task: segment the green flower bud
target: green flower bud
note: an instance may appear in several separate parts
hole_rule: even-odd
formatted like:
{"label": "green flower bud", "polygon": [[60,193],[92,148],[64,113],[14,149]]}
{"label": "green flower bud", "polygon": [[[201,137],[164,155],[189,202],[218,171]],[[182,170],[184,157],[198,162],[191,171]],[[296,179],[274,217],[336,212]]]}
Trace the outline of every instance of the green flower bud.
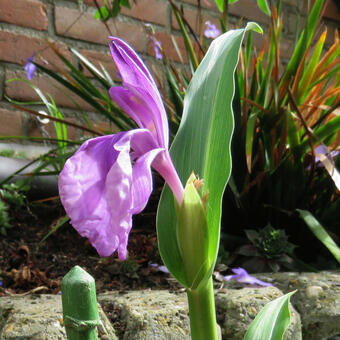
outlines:
{"label": "green flower bud", "polygon": [[184,264],[186,276],[188,284],[191,289],[197,289],[201,282],[206,278],[210,268],[209,260],[208,256],[209,242],[205,205],[198,191],[199,188],[198,181],[193,173],[189,178],[185,187],[183,199],[181,206],[177,206],[177,238],[178,244]]}

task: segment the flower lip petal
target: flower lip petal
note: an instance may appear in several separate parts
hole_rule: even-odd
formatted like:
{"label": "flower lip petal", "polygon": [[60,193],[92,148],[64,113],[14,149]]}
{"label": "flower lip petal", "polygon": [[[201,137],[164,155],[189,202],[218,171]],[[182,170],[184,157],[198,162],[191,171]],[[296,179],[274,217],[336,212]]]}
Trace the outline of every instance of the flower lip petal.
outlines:
{"label": "flower lip petal", "polygon": [[[101,256],[109,256],[117,249],[120,259],[125,259],[127,253],[126,249],[129,232],[131,228],[133,211],[144,208],[152,189],[151,169],[147,169],[160,151],[155,151],[156,144],[149,130],[143,129],[138,129],[111,135],[99,137],[86,141],[72,157],[68,159],[59,177],[59,191],[61,200],[73,226],[83,237],[87,237]],[[132,147],[137,159],[133,167],[130,156]],[[133,194],[140,195],[134,198]],[[137,166],[136,171],[132,169]],[[138,190],[143,192],[142,196]]]}

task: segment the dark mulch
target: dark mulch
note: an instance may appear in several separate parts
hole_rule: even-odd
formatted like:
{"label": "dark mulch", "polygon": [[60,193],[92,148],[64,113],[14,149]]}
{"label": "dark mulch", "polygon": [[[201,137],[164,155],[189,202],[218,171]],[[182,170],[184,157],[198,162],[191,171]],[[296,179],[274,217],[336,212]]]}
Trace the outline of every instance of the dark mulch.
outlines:
{"label": "dark mulch", "polygon": [[155,227],[155,209],[159,195],[159,189],[152,196],[149,204],[141,215],[135,217],[134,224],[129,241],[129,259],[122,263],[115,254],[106,258],[101,258],[86,239],[79,236],[75,230],[69,224],[65,224],[42,243],[43,237],[51,231],[58,221],[66,215],[58,199],[46,202],[31,203],[28,208],[11,211],[12,222],[13,226],[8,232],[8,236],[0,236],[0,283],[0,296],[14,294],[24,294],[29,292],[50,293],[55,294],[59,292],[62,278],[74,265],[78,265],[90,273],[95,279],[98,292],[114,290],[142,289],[146,288],[157,289],[161,288],[174,290],[180,287],[177,283],[167,275],[148,265],[150,263],[161,263],[157,248],[157,241]]}

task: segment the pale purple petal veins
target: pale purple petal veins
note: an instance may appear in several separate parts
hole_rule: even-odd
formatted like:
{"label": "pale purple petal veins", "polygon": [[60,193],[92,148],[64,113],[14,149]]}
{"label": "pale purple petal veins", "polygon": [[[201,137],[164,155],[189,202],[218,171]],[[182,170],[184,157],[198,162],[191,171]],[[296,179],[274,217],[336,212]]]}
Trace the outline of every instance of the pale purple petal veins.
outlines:
{"label": "pale purple petal veins", "polygon": [[[148,130],[138,129],[112,135],[95,138],[85,142],[75,154],[68,160],[59,176],[59,191],[61,200],[74,228],[83,236],[88,238],[101,256],[110,256],[116,249],[121,260],[126,259],[128,237],[132,224],[132,214],[145,205],[151,193],[152,187],[151,171],[150,166],[154,157],[163,150],[155,149],[154,139]],[[131,148],[135,149],[137,159],[133,166],[131,156]]]}
{"label": "pale purple petal veins", "polygon": [[133,203],[133,207],[131,210],[131,214],[137,214],[142,211],[145,207],[151,194],[153,187],[152,179],[151,164],[155,158],[160,152],[164,152],[164,149],[158,148],[160,149],[154,149],[144,154],[142,157],[138,158],[133,167],[132,191]]}
{"label": "pale purple petal veins", "polygon": [[211,23],[210,21],[206,21],[205,24],[206,24],[206,28],[204,32],[204,36],[207,38],[209,38],[213,39],[217,37],[221,34],[221,32],[217,27],[216,25]]}
{"label": "pale purple petal veins", "polygon": [[[160,142],[160,147],[168,148],[168,141],[169,137],[167,116],[159,91],[146,66],[129,45],[117,38],[110,37],[111,41],[110,48],[113,59],[123,79],[123,86],[131,91],[139,100],[143,100],[146,106],[150,111],[152,121],[158,135],[158,139]],[[134,114],[139,115],[140,111]],[[139,121],[143,121],[142,120],[139,116]]]}
{"label": "pale purple petal veins", "polygon": [[32,80],[34,76],[37,66],[33,63],[36,52],[34,52],[34,54],[30,57],[26,59],[26,63],[24,68],[27,75],[28,80]]}
{"label": "pale purple petal veins", "polygon": [[[151,84],[156,85],[149,71],[141,59],[136,53],[131,46],[119,38],[110,36],[109,39],[111,40],[110,47],[111,53],[114,60],[124,81],[133,83],[137,82],[131,77],[147,77]],[[136,75],[135,71],[136,67],[140,70]],[[121,72],[122,69],[125,72]]]}
{"label": "pale purple petal veins", "polygon": [[120,136],[118,133],[117,135],[103,136],[86,141],[72,157],[67,160],[63,169],[59,176],[58,186],[61,201],[70,219],[73,226],[83,237],[87,237],[101,256],[108,256],[118,247],[119,239],[110,229],[111,217],[105,196],[105,184],[107,174],[111,167],[118,157],[118,153],[114,151],[113,146]]}
{"label": "pale purple petal veins", "polygon": [[235,280],[239,282],[244,283],[256,285],[265,286],[274,286],[270,283],[268,283],[260,280],[248,274],[248,273],[245,269],[238,267],[240,268],[235,268],[231,270],[236,274],[234,275],[232,275],[224,276],[224,280],[227,281],[231,280]]}
{"label": "pale purple petal veins", "polygon": [[128,89],[120,86],[110,87],[109,92],[110,96],[115,103],[127,114],[135,121],[140,128],[146,128],[150,130],[155,130],[154,123],[151,116],[148,108],[143,101],[142,101]]}

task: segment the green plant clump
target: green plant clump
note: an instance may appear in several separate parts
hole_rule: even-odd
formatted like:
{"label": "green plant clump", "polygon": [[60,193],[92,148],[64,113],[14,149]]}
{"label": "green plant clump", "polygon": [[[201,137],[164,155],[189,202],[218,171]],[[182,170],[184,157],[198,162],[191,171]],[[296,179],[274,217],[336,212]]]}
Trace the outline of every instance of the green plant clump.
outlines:
{"label": "green plant clump", "polygon": [[20,180],[14,183],[4,184],[0,190],[0,233],[5,236],[7,233],[7,229],[12,227],[10,220],[10,216],[8,212],[11,207],[15,211],[22,207],[26,206],[26,193],[30,188],[29,183],[22,180]]}

